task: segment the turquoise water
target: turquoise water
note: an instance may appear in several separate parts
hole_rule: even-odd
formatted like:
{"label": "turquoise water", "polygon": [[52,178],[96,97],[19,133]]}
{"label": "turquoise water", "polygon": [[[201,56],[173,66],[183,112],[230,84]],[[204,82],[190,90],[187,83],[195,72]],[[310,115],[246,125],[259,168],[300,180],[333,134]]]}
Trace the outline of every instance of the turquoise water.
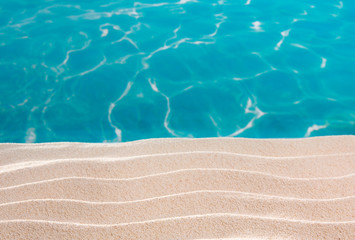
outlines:
{"label": "turquoise water", "polygon": [[231,136],[260,138],[317,136],[324,135],[355,134],[355,1],[257,0],[233,0],[197,1],[189,0],[143,1],[137,2],[129,0],[114,1],[0,0],[0,142],[36,142],[59,141],[112,142],[161,137],[202,137]]}

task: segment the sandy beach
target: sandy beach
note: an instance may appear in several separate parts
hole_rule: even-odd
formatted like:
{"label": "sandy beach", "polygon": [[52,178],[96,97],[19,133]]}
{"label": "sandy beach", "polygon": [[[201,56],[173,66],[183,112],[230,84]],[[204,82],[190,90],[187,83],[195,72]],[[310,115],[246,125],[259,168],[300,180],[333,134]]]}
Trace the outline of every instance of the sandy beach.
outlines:
{"label": "sandy beach", "polygon": [[355,230],[355,136],[330,136],[298,139],[252,139],[236,138],[174,139],[152,139],[123,143],[84,143],[0,144],[0,239],[165,239],[353,239]]}

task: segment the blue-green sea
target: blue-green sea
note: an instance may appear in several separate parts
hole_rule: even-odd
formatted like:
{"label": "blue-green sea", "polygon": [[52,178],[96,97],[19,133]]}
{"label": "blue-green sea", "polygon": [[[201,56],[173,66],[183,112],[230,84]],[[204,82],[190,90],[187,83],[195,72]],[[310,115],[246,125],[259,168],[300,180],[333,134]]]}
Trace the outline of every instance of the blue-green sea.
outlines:
{"label": "blue-green sea", "polygon": [[351,0],[198,0],[142,0],[90,1],[76,0],[0,0],[0,142],[38,142],[61,141],[112,142],[164,137],[212,137],[223,136],[261,138],[290,138],[329,135],[355,134],[355,1]]}

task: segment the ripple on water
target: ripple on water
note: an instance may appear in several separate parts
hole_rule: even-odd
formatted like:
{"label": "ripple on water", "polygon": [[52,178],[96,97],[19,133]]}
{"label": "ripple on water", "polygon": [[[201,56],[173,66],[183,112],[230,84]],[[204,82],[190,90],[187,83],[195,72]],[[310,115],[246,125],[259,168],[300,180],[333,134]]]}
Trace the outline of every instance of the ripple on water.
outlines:
{"label": "ripple on water", "polygon": [[349,59],[348,61],[344,61],[334,56],[327,64],[327,68],[320,72],[319,77],[327,90],[328,96],[342,101],[343,98],[347,98],[354,99],[355,93],[354,95],[355,89],[354,73],[353,69],[355,65],[355,59]]}
{"label": "ripple on water", "polygon": [[201,137],[221,135],[224,136],[231,134],[237,129],[245,127],[252,118],[253,116],[246,116],[245,111],[247,100],[247,95],[239,88],[229,89],[228,86],[220,87],[208,85],[210,86],[204,86],[194,87],[175,96],[171,100],[171,108],[172,110],[170,122],[172,128],[182,136],[188,136]]}
{"label": "ripple on water", "polygon": [[187,82],[191,84],[192,80],[191,74],[189,66],[185,61],[186,57],[179,53],[180,49],[171,49],[162,51],[155,54],[149,61],[150,68],[149,69],[149,73],[153,78],[153,76],[159,79],[163,79],[162,84],[166,85],[166,90],[174,90],[169,87],[170,82]]}
{"label": "ripple on water", "polygon": [[[305,134],[310,123],[300,115],[292,113],[274,112],[276,113],[269,113],[261,118],[255,121],[253,128],[248,129],[244,133],[240,134],[241,137],[245,137],[250,135],[253,137],[263,138],[267,138],[270,134],[274,133],[274,138],[291,138],[304,137]],[[277,129],[276,134],[275,133]]]}
{"label": "ripple on water", "polygon": [[116,103],[111,115],[112,123],[120,129],[123,129],[122,138],[126,141],[138,139],[142,136],[142,138],[147,138],[158,132],[164,137],[168,137],[170,135],[164,127],[164,119],[168,110],[167,102],[165,98],[151,88],[147,82],[139,86],[133,85],[131,89],[126,96]]}
{"label": "ripple on water", "polygon": [[288,112],[292,107],[293,103],[305,97],[299,86],[299,83],[292,73],[284,71],[275,70],[263,74],[254,78],[244,81],[244,86],[258,98],[258,104],[262,110],[267,112],[274,111],[278,109]]}

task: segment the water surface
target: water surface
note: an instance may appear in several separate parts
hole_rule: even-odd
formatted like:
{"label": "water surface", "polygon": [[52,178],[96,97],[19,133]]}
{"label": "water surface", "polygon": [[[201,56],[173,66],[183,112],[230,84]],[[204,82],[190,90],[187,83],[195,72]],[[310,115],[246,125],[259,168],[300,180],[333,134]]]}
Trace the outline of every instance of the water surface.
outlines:
{"label": "water surface", "polygon": [[142,1],[123,0],[119,1],[102,1],[0,0],[0,142],[83,141],[87,142],[122,141],[161,137],[202,137],[231,136],[261,138],[302,137],[326,135],[355,134],[355,1],[257,0],[234,0],[196,1],[192,0]]}

